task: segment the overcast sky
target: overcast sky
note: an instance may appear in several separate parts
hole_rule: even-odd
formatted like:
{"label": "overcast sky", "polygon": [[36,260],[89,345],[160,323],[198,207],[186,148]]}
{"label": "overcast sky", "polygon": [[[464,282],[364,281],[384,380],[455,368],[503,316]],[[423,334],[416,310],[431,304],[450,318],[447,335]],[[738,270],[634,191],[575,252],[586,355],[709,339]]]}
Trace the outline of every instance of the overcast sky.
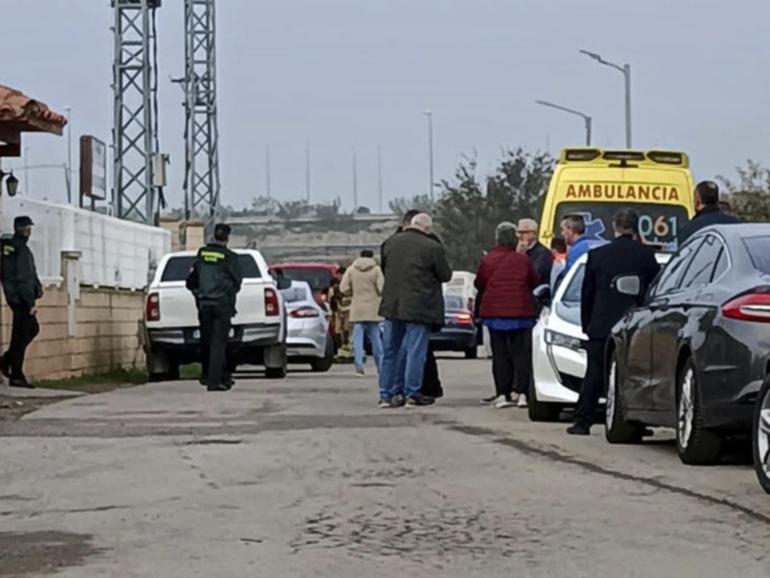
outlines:
{"label": "overcast sky", "polygon": [[[632,64],[634,147],[669,147],[690,153],[696,178],[732,173],[746,158],[767,161],[770,118],[768,81],[770,4],[767,0],[646,0],[641,2],[602,0],[218,0],[218,69],[223,203],[241,207],[265,190],[265,148],[272,148],[272,193],[282,200],[302,197],[305,187],[304,150],[306,140],[312,149],[312,192],[315,200],[329,200],[339,195],[349,207],[352,203],[352,153],[357,153],[360,203],[377,209],[377,146],[382,145],[385,198],[428,192],[426,109],[434,111],[436,179],[450,177],[461,155],[477,152],[481,171],[492,170],[502,146],[557,151],[562,147],[584,142],[582,120],[535,105],[534,99],[546,99],[593,114],[595,144],[604,147],[624,145],[623,76],[578,54],[580,47],[598,52],[609,59]],[[109,142],[112,119],[111,67],[113,56],[110,0],[2,0],[3,32],[0,36],[1,81],[48,103],[59,112],[71,104],[73,135],[92,134]],[[165,0],[159,14],[161,148],[173,157],[167,194],[173,204],[182,203],[183,117],[181,89],[166,79],[183,74],[183,0]],[[35,135],[26,137],[30,164],[65,162],[67,139]],[[30,192],[37,198],[64,199],[62,171],[30,170]]]}

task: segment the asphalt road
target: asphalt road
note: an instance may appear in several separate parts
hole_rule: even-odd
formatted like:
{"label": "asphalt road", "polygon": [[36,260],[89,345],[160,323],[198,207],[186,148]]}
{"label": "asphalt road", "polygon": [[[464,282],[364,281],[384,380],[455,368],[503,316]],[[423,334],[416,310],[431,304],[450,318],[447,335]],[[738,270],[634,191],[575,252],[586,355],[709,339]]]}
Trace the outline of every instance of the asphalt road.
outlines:
{"label": "asphalt road", "polygon": [[761,492],[747,463],[695,469],[680,464],[668,432],[639,447],[609,447],[599,427],[590,438],[566,437],[564,424],[530,424],[523,409],[495,410],[479,406],[477,399],[491,390],[488,361],[441,360],[447,397],[432,408],[378,410],[375,378],[354,379],[351,367],[337,367],[330,374],[295,373],[282,382],[251,375],[229,393],[207,393],[194,382],[145,386],[64,401],[39,410],[14,423],[0,422],[0,576],[125,577],[499,577],[767,577],[770,573],[770,498]]}

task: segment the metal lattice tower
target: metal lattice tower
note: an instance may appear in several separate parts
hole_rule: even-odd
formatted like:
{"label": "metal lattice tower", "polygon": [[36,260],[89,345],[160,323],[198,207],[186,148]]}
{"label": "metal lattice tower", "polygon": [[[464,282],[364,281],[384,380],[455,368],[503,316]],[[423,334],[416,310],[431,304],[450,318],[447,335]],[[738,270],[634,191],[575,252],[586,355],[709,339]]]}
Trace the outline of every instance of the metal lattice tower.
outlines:
{"label": "metal lattice tower", "polygon": [[156,44],[154,20],[155,9],[160,6],[160,0],[111,0],[115,11],[113,83],[114,97],[114,121],[113,134],[115,189],[113,193],[116,215],[121,218],[155,225],[158,210],[158,195],[153,182],[153,161],[158,150],[156,91],[157,87]]}
{"label": "metal lattice tower", "polygon": [[186,68],[184,81],[186,118],[185,139],[186,144],[185,203],[186,217],[214,217],[219,207],[220,197],[217,108],[215,0],[185,0],[186,60]]}

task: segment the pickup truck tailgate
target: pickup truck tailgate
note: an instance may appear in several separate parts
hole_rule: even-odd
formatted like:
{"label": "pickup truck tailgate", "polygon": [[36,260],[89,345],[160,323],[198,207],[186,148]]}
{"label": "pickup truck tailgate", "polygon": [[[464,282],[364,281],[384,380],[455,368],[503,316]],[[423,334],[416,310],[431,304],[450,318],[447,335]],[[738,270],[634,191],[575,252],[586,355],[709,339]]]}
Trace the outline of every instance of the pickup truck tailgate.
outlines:
{"label": "pickup truck tailgate", "polygon": [[[161,322],[164,327],[194,327],[198,325],[197,311],[192,293],[187,290],[183,282],[166,282],[159,287]],[[281,320],[277,317],[267,318],[265,314],[265,288],[272,287],[272,283],[259,279],[245,279],[237,298],[236,310],[237,314],[233,321],[233,325],[250,325],[262,323],[277,323]]]}

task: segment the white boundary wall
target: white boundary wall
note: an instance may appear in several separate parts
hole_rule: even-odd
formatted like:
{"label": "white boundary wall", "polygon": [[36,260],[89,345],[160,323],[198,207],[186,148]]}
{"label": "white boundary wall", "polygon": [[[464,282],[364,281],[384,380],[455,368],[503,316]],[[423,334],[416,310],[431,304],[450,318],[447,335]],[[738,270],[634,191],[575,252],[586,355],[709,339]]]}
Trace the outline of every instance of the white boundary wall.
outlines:
{"label": "white boundary wall", "polygon": [[2,235],[13,235],[13,218],[22,215],[30,216],[35,224],[30,245],[35,257],[39,276],[45,284],[57,284],[62,282],[62,252],[80,253],[78,261],[78,276],[81,285],[122,288],[140,290],[145,288],[160,258],[171,250],[171,233],[163,229],[135,223],[65,205],[19,197],[3,196]]}

